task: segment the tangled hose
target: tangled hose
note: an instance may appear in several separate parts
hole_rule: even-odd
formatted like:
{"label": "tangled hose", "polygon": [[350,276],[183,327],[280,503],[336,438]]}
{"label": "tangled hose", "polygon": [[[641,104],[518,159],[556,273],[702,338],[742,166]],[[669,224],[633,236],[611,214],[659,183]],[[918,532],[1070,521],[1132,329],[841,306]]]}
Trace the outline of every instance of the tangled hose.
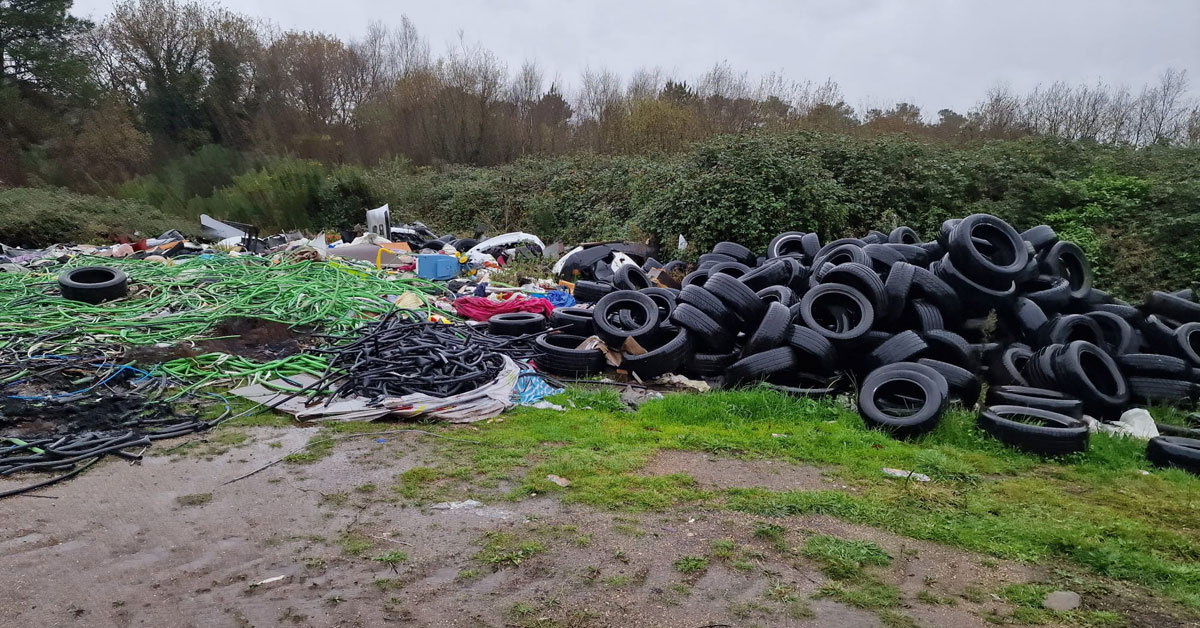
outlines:
{"label": "tangled hose", "polygon": [[[250,256],[205,255],[180,259],[172,266],[134,260],[104,259],[103,263],[126,271],[131,279],[131,297],[98,305],[61,299],[55,280],[57,273],[0,273],[0,302],[7,303],[0,316],[0,357],[16,354],[111,355],[123,346],[139,346],[204,340],[207,332],[222,320],[235,317],[252,317],[299,327],[309,327],[342,334],[394,308],[384,297],[414,293],[426,314],[449,315],[436,308],[431,297],[444,291],[442,287],[420,278],[396,278],[376,270],[337,262],[275,260]],[[96,264],[96,259],[81,256],[72,260],[66,268]]]}
{"label": "tangled hose", "polygon": [[419,319],[409,311],[397,310],[375,323],[369,324],[361,334],[346,344],[318,352],[329,356],[329,371],[307,390],[337,389],[329,399],[359,395],[373,399],[419,393],[440,397],[447,397],[474,389],[494,379],[504,366],[503,354],[519,360],[527,360],[534,354],[533,341],[536,335],[505,337],[486,335],[464,324],[449,325]]}

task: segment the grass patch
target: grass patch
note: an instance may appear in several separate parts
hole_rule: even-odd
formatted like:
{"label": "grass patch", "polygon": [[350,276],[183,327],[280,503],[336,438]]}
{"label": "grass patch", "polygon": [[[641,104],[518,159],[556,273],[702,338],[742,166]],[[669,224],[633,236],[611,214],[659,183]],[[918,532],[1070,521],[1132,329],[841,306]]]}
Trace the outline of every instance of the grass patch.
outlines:
{"label": "grass patch", "polygon": [[366,555],[373,548],[373,543],[366,537],[353,533],[343,533],[339,538],[339,543],[344,553],[352,556],[361,557]]}
{"label": "grass patch", "polygon": [[792,602],[797,600],[796,591],[795,587],[789,584],[776,580],[772,580],[765,591],[764,596],[769,599],[779,602],[786,603]]}
{"label": "grass patch", "polygon": [[[1145,586],[1200,610],[1200,532],[1195,525],[1195,513],[1200,504],[1200,480],[1181,471],[1153,469],[1144,458],[1145,443],[1095,434],[1088,452],[1048,461],[1008,448],[974,428],[974,413],[951,409],[933,432],[905,442],[863,427],[862,419],[841,400],[796,399],[763,388],[692,395],[670,395],[628,412],[614,391],[572,391],[554,400],[568,409],[566,413],[516,407],[502,422],[478,424],[471,438],[483,444],[438,443],[441,454],[476,477],[509,476],[521,483],[508,497],[519,500],[534,494],[558,493],[563,500],[619,511],[650,511],[690,504],[729,508],[766,517],[826,515],[1003,559],[1034,564],[1065,560],[1094,574]],[[754,488],[707,493],[686,476],[642,477],[637,472],[660,449],[700,451],[751,458],[768,458],[825,466],[828,474],[856,491],[774,492]],[[919,483],[882,476],[882,467],[902,468],[929,475],[933,482]],[[756,536],[786,550],[783,527],[772,537],[771,527]],[[545,480],[549,473],[572,479],[569,491]],[[619,533],[636,534],[634,527],[614,528]]]}
{"label": "grass patch", "polygon": [[179,496],[175,500],[179,505],[187,507],[200,506],[210,503],[212,501],[213,497],[212,493],[200,493],[198,494],[194,494]]}
{"label": "grass patch", "polygon": [[475,559],[496,568],[507,566],[518,566],[527,559],[546,550],[545,546],[535,541],[522,539],[512,534],[493,532],[489,532],[480,539],[479,543],[482,547],[481,551],[476,554]]}
{"label": "grass patch", "polygon": [[214,442],[222,445],[235,446],[244,444],[250,437],[245,432],[234,430],[222,429],[210,438]]}
{"label": "grass patch", "polygon": [[404,582],[398,579],[390,578],[375,578],[372,583],[375,586],[380,590],[385,592],[388,591],[398,590],[404,587]]}
{"label": "grass patch", "polygon": [[714,558],[727,559],[734,557],[737,546],[735,542],[731,539],[718,539],[711,542],[711,553]]}
{"label": "grass patch", "polygon": [[323,429],[310,439],[303,450],[289,455],[284,458],[285,462],[296,464],[309,464],[314,463],[332,454],[336,442],[330,437],[341,434],[366,433],[380,431],[380,426],[371,422],[357,421],[331,422],[323,423]]}
{"label": "grass patch", "polygon": [[761,618],[766,618],[775,614],[775,609],[760,603],[754,602],[744,602],[728,605],[727,610],[731,615],[740,619]]}
{"label": "grass patch", "polygon": [[622,588],[628,586],[633,582],[633,577],[626,575],[617,575],[615,576],[611,576],[603,579],[602,582],[606,585],[613,588]]}
{"label": "grass patch", "polygon": [[931,605],[946,605],[951,606],[956,604],[955,599],[948,597],[940,596],[928,590],[921,590],[915,596],[918,601]]}
{"label": "grass patch", "polygon": [[373,557],[372,561],[380,562],[388,565],[394,570],[396,569],[397,565],[408,560],[408,556],[406,552],[397,550],[393,550]]}
{"label": "grass patch", "polygon": [[685,556],[676,560],[673,564],[674,568],[681,573],[686,574],[693,574],[707,569],[708,565],[708,559],[701,557],[689,556]]}
{"label": "grass patch", "polygon": [[886,628],[921,628],[919,624],[908,615],[901,612],[889,609],[878,611],[877,615],[882,625]]}
{"label": "grass patch", "polygon": [[815,617],[815,613],[811,606],[806,601],[800,600],[794,600],[788,603],[786,610],[788,616],[792,619],[799,620],[810,619]]}
{"label": "grass patch", "polygon": [[400,484],[393,488],[398,493],[408,499],[416,499],[426,492],[426,489],[441,478],[441,475],[435,468],[420,466],[405,471],[398,476]]}
{"label": "grass patch", "polygon": [[293,464],[312,464],[332,454],[334,446],[334,441],[325,440],[319,435],[312,438],[303,450],[288,455],[283,458],[285,462]]}
{"label": "grass patch", "polygon": [[376,484],[372,483],[368,483],[359,485],[354,488],[355,491],[361,493],[370,493],[375,492],[378,488]]}
{"label": "grass patch", "polygon": [[872,542],[848,540],[822,535],[808,537],[803,548],[803,555],[823,563],[822,572],[829,577],[840,580],[862,578],[864,566],[885,566],[891,563],[891,557],[877,545]]}
{"label": "grass patch", "polygon": [[842,603],[860,608],[875,610],[890,608],[898,605],[900,601],[900,592],[896,587],[880,582],[871,580],[854,584],[839,582],[828,582],[818,590],[818,596],[831,598]]}
{"label": "grass patch", "polygon": [[472,568],[467,568],[465,569],[461,569],[456,575],[456,580],[461,581],[468,581],[473,580],[481,576],[481,572],[479,570]]}
{"label": "grass patch", "polygon": [[643,529],[630,524],[621,523],[613,525],[613,530],[617,533],[635,538],[639,538],[643,537],[648,533]]}
{"label": "grass patch", "polygon": [[321,495],[319,502],[319,505],[328,505],[336,507],[344,506],[348,504],[350,499],[349,495],[345,493],[326,493]]}
{"label": "grass patch", "polygon": [[[288,414],[267,409],[261,406],[257,407],[255,412],[241,416],[235,416],[256,406],[254,402],[231,396],[228,399],[232,411],[236,418],[232,418],[221,424],[221,428],[246,427],[292,427],[296,425],[296,420]],[[213,405],[214,411],[208,419],[213,419],[224,412],[224,404]]]}

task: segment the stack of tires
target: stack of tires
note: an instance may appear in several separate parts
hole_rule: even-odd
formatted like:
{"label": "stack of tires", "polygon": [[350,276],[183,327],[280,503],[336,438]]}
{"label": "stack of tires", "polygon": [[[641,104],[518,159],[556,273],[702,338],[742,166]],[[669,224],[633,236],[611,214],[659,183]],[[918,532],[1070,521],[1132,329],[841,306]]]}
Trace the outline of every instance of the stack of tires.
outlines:
{"label": "stack of tires", "polygon": [[[924,241],[909,227],[822,243],[817,233],[787,232],[773,238],[762,256],[735,242],[721,242],[701,257],[678,291],[652,287],[642,268],[623,266],[609,290],[576,289],[576,299],[596,305],[555,311],[549,324],[580,340],[595,335],[611,349],[627,351],[622,366],[643,379],[674,371],[736,387],[762,382],[790,394],[809,396],[849,392],[850,382],[858,382],[858,407],[867,425],[906,438],[935,428],[949,402],[975,407],[986,382],[990,389],[978,416],[978,427],[1006,443],[1036,453],[1053,455],[1086,450],[1088,432],[1082,416],[1112,421],[1133,403],[1191,404],[1200,394],[1200,306],[1190,291],[1153,293],[1139,309],[1092,287],[1091,267],[1081,249],[1042,225],[1021,233],[996,216],[978,214],[944,222],[935,240]],[[592,374],[604,367],[598,349],[572,362],[574,374]],[[1161,460],[1177,460],[1180,442],[1152,443]],[[563,357],[561,350],[547,349],[552,362]],[[549,336],[544,344],[574,342]]]}

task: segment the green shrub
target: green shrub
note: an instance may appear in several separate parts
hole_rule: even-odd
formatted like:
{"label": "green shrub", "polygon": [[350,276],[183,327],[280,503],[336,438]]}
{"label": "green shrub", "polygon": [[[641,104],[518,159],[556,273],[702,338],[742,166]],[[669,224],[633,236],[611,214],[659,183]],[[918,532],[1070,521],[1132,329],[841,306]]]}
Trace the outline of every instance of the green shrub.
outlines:
{"label": "green shrub", "polygon": [[59,243],[111,243],[116,237],[155,237],[170,229],[179,229],[185,233],[195,231],[175,218],[167,216],[160,210],[138,202],[78,194],[62,190],[20,188],[0,190],[0,241],[6,245],[37,248]]}
{"label": "green shrub", "polygon": [[359,168],[345,166],[337,169],[325,178],[318,191],[317,201],[319,209],[317,226],[334,230],[348,229],[356,225],[365,223],[365,211],[378,205]]}
{"label": "green shrub", "polygon": [[867,138],[809,132],[759,133],[715,137],[676,155],[644,157],[586,155],[530,158],[491,168],[462,166],[416,167],[402,157],[370,167],[340,166],[333,170],[319,163],[291,158],[256,158],[211,145],[166,165],[153,176],[126,182],[119,194],[182,216],[191,225],[199,213],[256,224],[264,230],[345,226],[362,222],[364,209],[388,202],[395,222],[421,220],[439,232],[471,233],[481,223],[490,235],[522,229],[565,244],[608,239],[653,240],[665,249],[660,259],[673,257],[677,236],[686,236],[691,259],[721,240],[736,240],[760,251],[781,230],[817,232],[824,241],[907,224],[930,238],[944,219],[982,212],[999,215],[1021,230],[1045,223],[1082,245],[1097,275],[1096,286],[1135,301],[1154,288],[1189,286],[1200,273],[1200,147],[1134,147],[1040,138],[949,144],[895,136]]}
{"label": "green shrub", "polygon": [[218,218],[253,224],[259,227],[263,233],[284,229],[309,229],[321,226],[319,193],[326,180],[325,168],[320,163],[292,158],[279,158],[268,162],[258,169],[235,177],[230,185],[217,190],[211,196],[190,198],[186,215],[193,220],[202,213]]}

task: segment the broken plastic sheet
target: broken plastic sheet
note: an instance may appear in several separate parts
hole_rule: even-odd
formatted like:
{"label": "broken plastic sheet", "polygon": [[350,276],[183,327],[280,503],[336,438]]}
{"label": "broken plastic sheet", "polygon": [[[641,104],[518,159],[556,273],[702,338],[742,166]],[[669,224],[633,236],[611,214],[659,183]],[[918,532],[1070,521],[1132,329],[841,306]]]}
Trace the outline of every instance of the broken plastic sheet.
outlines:
{"label": "broken plastic sheet", "polygon": [[522,232],[511,232],[487,239],[479,243],[466,252],[469,262],[479,264],[484,262],[486,255],[485,251],[498,247],[510,248],[515,245],[527,242],[536,244],[541,251],[545,249],[544,243],[535,235]]}
{"label": "broken plastic sheet", "polygon": [[1104,423],[1086,415],[1082,418],[1088,426],[1090,432],[1102,432],[1117,436],[1128,437],[1146,440],[1156,437],[1160,435],[1152,416],[1143,408],[1131,408],[1123,413],[1117,421],[1109,423]]}
{"label": "broken plastic sheet", "polygon": [[[298,396],[290,398],[288,393],[281,393],[262,384],[256,384],[233,390],[232,394],[292,415],[301,420],[371,421],[387,416],[406,418],[426,416],[454,423],[467,423],[491,418],[514,406],[512,399],[518,380],[520,368],[511,358],[504,356],[504,365],[496,378],[489,383],[469,392],[444,398],[421,394],[412,394],[399,397],[386,397],[375,403],[364,397],[352,397],[332,402],[327,406],[322,403],[309,407],[305,406],[306,398]],[[296,376],[293,381],[307,387],[317,381],[314,376]],[[292,386],[281,380],[273,380],[268,384],[285,387]]]}
{"label": "broken plastic sheet", "polygon": [[225,239],[236,238],[241,239],[247,235],[244,231],[223,222],[205,214],[201,214],[199,219],[201,224],[202,231],[206,236],[216,239]]}

